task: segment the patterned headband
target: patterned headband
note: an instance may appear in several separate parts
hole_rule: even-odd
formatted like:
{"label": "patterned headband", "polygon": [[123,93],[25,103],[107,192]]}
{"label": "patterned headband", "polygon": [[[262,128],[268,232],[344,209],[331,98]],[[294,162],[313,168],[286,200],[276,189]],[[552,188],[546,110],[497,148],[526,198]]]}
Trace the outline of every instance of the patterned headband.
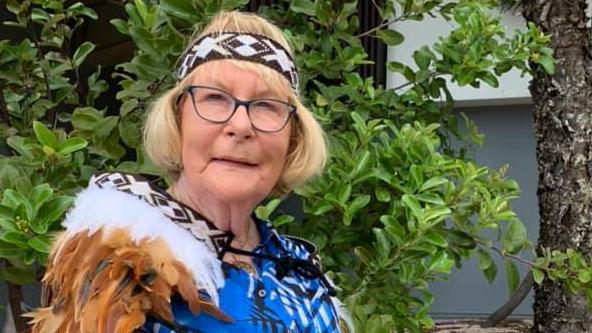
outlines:
{"label": "patterned headband", "polygon": [[290,83],[294,90],[298,91],[298,74],[293,60],[291,56],[279,43],[264,36],[249,33],[227,32],[211,34],[204,36],[198,40],[182,55],[177,75],[178,79],[181,80],[187,76],[194,68],[208,61],[223,59],[238,59],[262,64],[277,71],[285,77]]}

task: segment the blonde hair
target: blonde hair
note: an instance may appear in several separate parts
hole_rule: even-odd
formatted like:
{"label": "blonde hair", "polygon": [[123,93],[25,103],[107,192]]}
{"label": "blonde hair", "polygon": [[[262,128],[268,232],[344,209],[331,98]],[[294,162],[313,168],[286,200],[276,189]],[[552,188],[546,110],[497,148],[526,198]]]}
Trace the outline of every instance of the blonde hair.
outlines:
{"label": "blonde hair", "polygon": [[[289,81],[278,72],[264,65],[246,61],[227,59],[231,63],[241,68],[251,70],[257,73],[275,93],[281,96],[288,96],[289,101],[297,107],[296,116],[292,118],[292,131],[284,169],[270,195],[284,195],[288,193],[295,187],[305,182],[323,169],[327,158],[326,145],[323,130],[312,114],[301,102],[297,92],[291,86]],[[209,75],[214,76],[217,71],[215,67],[209,66],[208,72],[201,72],[202,66],[198,66],[195,70],[158,98],[152,105],[144,126],[144,142],[147,155],[157,166],[165,170],[173,179],[177,179],[182,169],[180,119],[177,103],[189,81],[193,75]],[[198,35],[194,36],[187,47],[191,47],[196,40],[207,34],[223,32],[238,32],[259,34],[274,40],[284,47],[292,55],[292,51],[281,30],[264,19],[253,14],[234,11],[218,13],[213,19]],[[220,63],[218,60],[210,63]]]}

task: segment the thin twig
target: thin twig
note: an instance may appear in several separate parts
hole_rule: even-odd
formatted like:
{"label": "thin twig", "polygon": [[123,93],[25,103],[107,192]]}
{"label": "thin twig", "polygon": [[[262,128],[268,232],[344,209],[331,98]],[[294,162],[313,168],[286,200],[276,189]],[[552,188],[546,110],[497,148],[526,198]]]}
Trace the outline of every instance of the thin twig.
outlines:
{"label": "thin twig", "polygon": [[529,261],[524,259],[519,256],[511,254],[506,253],[503,251],[495,247],[490,247],[490,249],[496,252],[502,256],[502,257],[506,257],[511,258],[519,262],[528,266],[533,267],[535,266],[533,262]]}
{"label": "thin twig", "polygon": [[[46,60],[43,51],[39,38],[35,32],[35,28],[29,20],[28,26],[29,30],[33,39],[35,45],[38,50],[38,55],[39,59],[42,64],[41,69],[46,89],[46,97],[49,101],[53,101],[52,95],[49,82],[49,77],[44,68],[43,64]],[[56,115],[55,108],[50,108],[48,117],[52,124]],[[29,15],[31,14],[29,11]]]}
{"label": "thin twig", "polygon": [[359,38],[369,35],[375,32],[376,31],[388,26],[390,26],[389,25],[401,20],[407,16],[404,15],[383,23],[369,30],[357,35],[356,37]]}
{"label": "thin twig", "polygon": [[398,90],[404,88],[413,84],[415,82],[410,81],[404,84],[402,84],[396,87],[392,88],[392,90]]}
{"label": "thin twig", "polygon": [[372,3],[376,9],[380,11],[380,5],[379,7],[375,0],[372,0]]}

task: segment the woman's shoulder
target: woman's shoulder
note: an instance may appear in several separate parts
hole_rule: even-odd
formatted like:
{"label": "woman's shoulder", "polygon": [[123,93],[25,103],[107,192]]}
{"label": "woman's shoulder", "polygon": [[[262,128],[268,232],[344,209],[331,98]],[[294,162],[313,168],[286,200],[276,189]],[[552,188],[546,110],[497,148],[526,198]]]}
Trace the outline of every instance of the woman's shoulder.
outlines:
{"label": "woman's shoulder", "polygon": [[[90,331],[97,325],[141,325],[137,320],[139,312],[151,312],[166,321],[171,321],[170,299],[176,292],[189,304],[192,311],[205,311],[223,319],[228,319],[214,306],[218,304],[217,290],[223,286],[224,280],[219,261],[215,253],[209,249],[205,242],[176,223],[166,214],[175,214],[169,199],[165,204],[166,195],[153,189],[148,182],[136,176],[117,173],[104,173],[92,177],[89,186],[77,195],[73,208],[69,211],[63,224],[65,230],[55,242],[49,258],[43,285],[45,308],[36,312],[34,332],[45,332],[48,327],[55,324],[78,331]],[[198,290],[205,290],[211,298],[206,302],[198,297]],[[138,311],[130,313],[123,311],[121,307]],[[115,309],[106,312],[101,309]]]}

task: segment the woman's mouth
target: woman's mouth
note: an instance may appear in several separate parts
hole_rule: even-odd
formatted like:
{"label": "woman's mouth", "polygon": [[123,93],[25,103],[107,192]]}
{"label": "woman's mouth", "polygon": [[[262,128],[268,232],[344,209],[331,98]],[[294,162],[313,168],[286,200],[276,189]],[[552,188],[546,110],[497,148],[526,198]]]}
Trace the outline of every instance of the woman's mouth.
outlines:
{"label": "woman's mouth", "polygon": [[222,164],[230,166],[241,167],[255,167],[258,165],[255,163],[253,163],[247,160],[241,159],[222,157],[224,158],[213,158],[212,160],[213,162]]}

